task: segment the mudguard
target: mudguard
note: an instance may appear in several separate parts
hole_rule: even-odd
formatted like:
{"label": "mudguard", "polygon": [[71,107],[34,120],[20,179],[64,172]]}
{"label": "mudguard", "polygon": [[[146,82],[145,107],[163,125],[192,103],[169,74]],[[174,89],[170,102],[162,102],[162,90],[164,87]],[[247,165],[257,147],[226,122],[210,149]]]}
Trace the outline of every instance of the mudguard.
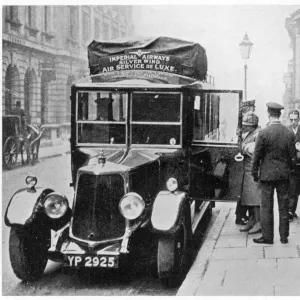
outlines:
{"label": "mudguard", "polygon": [[157,196],[153,205],[153,208],[151,218],[152,225],[154,230],[163,233],[173,233],[175,230],[179,220],[186,198],[186,192],[175,192],[175,193],[167,191],[161,191]]}
{"label": "mudguard", "polygon": [[6,210],[4,218],[6,225],[10,227],[16,225],[23,225],[27,224],[31,222],[35,219],[36,215],[41,209],[43,199],[50,193],[55,191],[51,190],[53,189],[38,188],[33,192],[31,189],[24,188],[17,191],[11,198]]}

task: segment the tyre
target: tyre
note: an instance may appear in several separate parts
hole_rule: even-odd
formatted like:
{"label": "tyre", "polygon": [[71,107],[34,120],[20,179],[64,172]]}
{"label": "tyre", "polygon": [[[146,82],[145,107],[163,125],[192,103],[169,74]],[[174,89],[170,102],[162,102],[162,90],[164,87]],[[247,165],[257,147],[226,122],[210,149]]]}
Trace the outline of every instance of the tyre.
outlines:
{"label": "tyre", "polygon": [[119,268],[117,272],[116,273],[116,277],[119,282],[125,284],[129,283],[132,281],[135,270],[135,266],[133,265],[131,260],[130,257],[126,257],[122,255],[119,258]]}
{"label": "tyre", "polygon": [[159,238],[158,246],[157,261],[157,266],[158,276],[161,283],[166,286],[171,287],[176,287],[180,285],[187,271],[190,264],[190,255],[192,248],[192,241],[191,237],[192,235],[190,225],[187,217],[183,217],[178,227],[178,228],[174,234],[164,235]]}
{"label": "tyre", "polygon": [[23,281],[33,281],[41,277],[45,269],[48,260],[47,255],[47,251],[50,245],[50,230],[28,230],[16,228],[11,228],[10,232],[9,245],[9,252],[11,264],[13,270],[16,276]]}
{"label": "tyre", "polygon": [[3,166],[8,169],[10,169],[14,168],[17,162],[18,154],[18,144],[15,138],[11,137],[9,137],[5,142],[3,148]]}

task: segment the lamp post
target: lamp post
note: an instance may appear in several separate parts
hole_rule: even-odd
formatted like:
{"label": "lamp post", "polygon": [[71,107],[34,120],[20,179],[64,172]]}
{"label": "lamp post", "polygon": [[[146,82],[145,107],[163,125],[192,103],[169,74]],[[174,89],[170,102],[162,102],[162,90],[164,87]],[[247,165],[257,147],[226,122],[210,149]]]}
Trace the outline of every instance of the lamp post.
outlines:
{"label": "lamp post", "polygon": [[247,33],[245,33],[243,40],[239,45],[240,49],[241,56],[245,61],[244,69],[245,73],[245,92],[244,101],[247,101],[247,59],[249,59],[253,44],[249,39]]}

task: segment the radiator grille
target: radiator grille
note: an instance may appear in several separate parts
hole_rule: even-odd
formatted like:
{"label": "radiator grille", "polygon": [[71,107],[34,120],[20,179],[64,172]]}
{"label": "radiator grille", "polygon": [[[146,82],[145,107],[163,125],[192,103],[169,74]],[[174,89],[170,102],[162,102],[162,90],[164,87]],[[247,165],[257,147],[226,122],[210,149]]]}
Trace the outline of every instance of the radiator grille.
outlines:
{"label": "radiator grille", "polygon": [[106,239],[111,239],[120,237],[124,234],[125,228],[125,221],[119,210],[118,205],[120,200],[124,194],[124,181],[122,176],[114,174],[112,175],[97,176],[92,174],[81,174],[79,178],[72,227],[72,232],[74,236],[84,240],[100,241]]}

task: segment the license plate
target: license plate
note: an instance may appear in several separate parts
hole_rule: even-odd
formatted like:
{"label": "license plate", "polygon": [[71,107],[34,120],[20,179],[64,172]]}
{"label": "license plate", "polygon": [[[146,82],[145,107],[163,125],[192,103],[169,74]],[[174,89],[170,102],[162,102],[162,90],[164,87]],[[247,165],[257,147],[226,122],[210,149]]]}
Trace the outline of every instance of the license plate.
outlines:
{"label": "license plate", "polygon": [[78,267],[97,268],[118,268],[118,257],[116,256],[84,256],[72,255],[68,255],[67,257],[68,263],[67,261],[68,266],[73,267]]}

